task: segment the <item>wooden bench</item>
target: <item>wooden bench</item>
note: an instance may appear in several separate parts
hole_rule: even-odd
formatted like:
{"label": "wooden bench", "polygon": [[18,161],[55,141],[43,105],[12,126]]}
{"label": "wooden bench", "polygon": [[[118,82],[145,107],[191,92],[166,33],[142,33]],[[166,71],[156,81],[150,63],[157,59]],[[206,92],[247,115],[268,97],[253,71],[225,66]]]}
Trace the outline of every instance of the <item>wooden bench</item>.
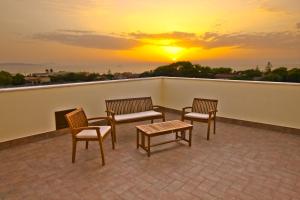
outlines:
{"label": "wooden bench", "polygon": [[156,119],[161,119],[165,122],[165,116],[164,112],[158,112],[159,107],[161,106],[153,105],[152,102],[152,98],[150,97],[138,97],[138,98],[116,99],[106,100],[106,108],[107,116],[111,118],[112,128],[115,134],[114,138],[116,142],[116,124],[125,123],[135,122],[140,121],[151,120],[151,124]]}

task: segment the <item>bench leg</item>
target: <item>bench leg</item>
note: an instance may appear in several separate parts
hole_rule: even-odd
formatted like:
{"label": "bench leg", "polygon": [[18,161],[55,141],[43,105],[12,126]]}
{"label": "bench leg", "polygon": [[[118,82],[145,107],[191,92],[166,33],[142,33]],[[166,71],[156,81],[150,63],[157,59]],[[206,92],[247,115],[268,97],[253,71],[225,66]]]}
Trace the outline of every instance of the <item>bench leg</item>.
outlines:
{"label": "bench leg", "polygon": [[211,139],[210,138],[210,129],[211,121],[209,119],[208,123],[207,134],[207,140]]}
{"label": "bench leg", "polygon": [[150,142],[150,136],[148,136],[148,146],[147,150],[148,148],[147,154],[148,152],[148,157],[150,157],[150,145],[151,147]]}
{"label": "bench leg", "polygon": [[216,134],[216,118],[214,118],[214,134]]}
{"label": "bench leg", "polygon": [[114,122],[113,121],[112,126],[114,136],[113,139],[115,143],[117,142],[116,135],[116,126]]}

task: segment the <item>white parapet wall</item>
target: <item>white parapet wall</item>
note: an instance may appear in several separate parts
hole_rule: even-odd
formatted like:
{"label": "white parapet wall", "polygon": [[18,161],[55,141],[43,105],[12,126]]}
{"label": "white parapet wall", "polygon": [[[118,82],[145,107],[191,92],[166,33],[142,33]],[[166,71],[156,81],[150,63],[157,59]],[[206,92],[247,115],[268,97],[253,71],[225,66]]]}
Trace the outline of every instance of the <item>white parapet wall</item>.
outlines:
{"label": "white parapet wall", "polygon": [[161,78],[145,78],[143,79],[121,80],[70,84],[32,87],[1,89],[0,92],[0,142],[11,140],[37,134],[50,131],[55,130],[55,120],[54,113],[56,111],[79,107],[83,107],[88,116],[105,116],[105,99],[124,98],[146,96],[151,96],[155,104],[161,104]]}
{"label": "white parapet wall", "polygon": [[162,102],[164,106],[170,107],[176,109],[181,109],[186,106],[191,106],[194,97],[205,98],[219,99],[218,111],[219,109],[218,115],[223,117],[249,121],[287,127],[300,129],[300,84],[296,83],[279,83],[269,82],[247,81],[224,80],[208,79],[184,78],[163,78],[162,85]]}
{"label": "white parapet wall", "polygon": [[95,82],[19,88],[0,89],[0,142],[2,142],[37,134],[54,130],[55,128],[55,122],[54,113],[56,111],[79,107],[83,107],[88,116],[94,116],[105,115],[105,99],[122,98],[145,96],[151,96],[155,104],[180,110],[183,107],[191,105],[194,97],[213,98],[219,100],[218,111],[218,115],[223,117],[269,124],[300,129],[300,84],[286,83],[276,83],[222,80],[183,78],[155,77],[157,78],[148,78],[124,80]]}

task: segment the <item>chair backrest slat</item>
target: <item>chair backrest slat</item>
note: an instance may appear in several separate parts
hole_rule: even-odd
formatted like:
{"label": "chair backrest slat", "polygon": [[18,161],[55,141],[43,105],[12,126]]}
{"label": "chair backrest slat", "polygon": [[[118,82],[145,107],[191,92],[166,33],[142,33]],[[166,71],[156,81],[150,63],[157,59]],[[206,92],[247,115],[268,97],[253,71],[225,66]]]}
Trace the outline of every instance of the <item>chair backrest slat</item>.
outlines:
{"label": "chair backrest slat", "polygon": [[208,114],[210,110],[216,110],[217,108],[218,100],[210,99],[195,98],[193,101],[192,110],[192,112],[203,113]]}
{"label": "chair backrest slat", "polygon": [[115,112],[115,114],[126,114],[140,112],[151,110],[153,105],[151,97],[139,97],[137,98],[132,98],[120,99],[116,99],[106,100],[106,106],[107,110],[110,110]]}
{"label": "chair backrest slat", "polygon": [[85,127],[88,126],[88,121],[85,113],[82,108],[80,108],[65,115],[67,121],[71,130],[77,128],[81,127]]}

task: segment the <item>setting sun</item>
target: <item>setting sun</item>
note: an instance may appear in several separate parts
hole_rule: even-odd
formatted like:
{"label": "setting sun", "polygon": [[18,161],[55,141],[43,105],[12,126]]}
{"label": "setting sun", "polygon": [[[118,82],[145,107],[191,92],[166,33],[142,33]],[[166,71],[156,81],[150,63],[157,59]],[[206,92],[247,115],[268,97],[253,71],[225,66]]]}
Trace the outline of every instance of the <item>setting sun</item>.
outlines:
{"label": "setting sun", "polygon": [[171,46],[163,46],[162,48],[165,54],[170,58],[171,58],[172,61],[175,61],[179,59],[180,57],[181,59],[181,56],[184,50],[185,49],[181,47]]}

